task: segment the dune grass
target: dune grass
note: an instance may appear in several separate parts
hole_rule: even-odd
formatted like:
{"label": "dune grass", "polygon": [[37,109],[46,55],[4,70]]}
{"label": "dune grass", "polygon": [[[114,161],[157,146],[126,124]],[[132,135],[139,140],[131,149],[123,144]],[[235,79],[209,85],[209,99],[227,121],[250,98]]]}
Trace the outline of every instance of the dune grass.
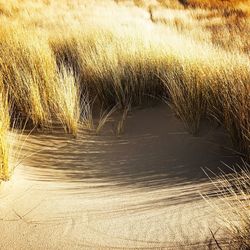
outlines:
{"label": "dune grass", "polygon": [[77,82],[77,80],[74,76],[73,70],[64,66],[62,66],[59,70],[59,81],[58,85],[59,85],[57,89],[59,93],[57,95],[60,97],[58,118],[59,118],[61,122],[64,126],[66,131],[76,136],[77,135],[78,125],[80,117],[80,93],[79,86]]}
{"label": "dune grass", "polygon": [[[230,135],[235,146],[242,155],[249,159],[249,104],[250,63],[248,54],[242,44],[246,44],[245,40],[232,45],[218,42],[220,38],[211,37],[210,16],[224,20],[223,11],[200,9],[199,1],[195,1],[199,9],[185,9],[175,7],[167,1],[160,1],[152,11],[167,10],[173,17],[178,15],[178,22],[152,22],[156,20],[128,16],[130,9],[124,9],[122,4],[109,1],[110,13],[109,18],[93,20],[91,9],[79,3],[39,1],[35,3],[31,0],[12,1],[7,5],[1,4],[0,53],[0,68],[3,92],[8,89],[8,98],[13,106],[13,115],[31,120],[32,127],[49,128],[55,120],[59,120],[67,132],[77,135],[79,123],[93,130],[92,108],[96,102],[109,111],[114,107],[121,110],[126,110],[128,106],[143,105],[159,99],[166,98],[191,133],[198,134],[201,119],[213,118],[224,126]],[[112,23],[113,10],[123,13],[122,22]],[[61,16],[65,14],[66,9],[70,14],[62,21]],[[248,22],[247,16],[241,16],[241,22]],[[134,4],[143,9],[146,3]],[[245,30],[236,32],[244,37]],[[190,33],[189,21],[194,25]],[[25,15],[24,9],[30,10],[30,14]],[[177,1],[175,6],[183,6]],[[170,16],[162,14],[166,20]],[[186,1],[192,6],[193,1]],[[87,15],[79,16],[79,12]],[[235,26],[230,28],[234,32]],[[95,7],[107,9],[108,7]]]}
{"label": "dune grass", "polygon": [[[216,0],[158,1],[130,1],[130,5],[124,5],[129,1],[98,1],[94,4],[85,4],[77,1],[13,0],[7,1],[0,0],[0,180],[8,180],[11,174],[13,153],[11,149],[17,143],[12,140],[11,123],[17,117],[31,122],[31,128],[46,129],[51,127],[54,121],[60,121],[66,132],[77,136],[79,126],[98,133],[115,109],[122,112],[122,116],[117,126],[117,135],[123,132],[125,120],[130,109],[139,105],[148,105],[153,101],[165,99],[169,103],[191,133],[197,135],[202,120],[212,119],[222,125],[229,134],[236,150],[247,162],[250,158],[250,43],[249,35],[250,29],[249,6],[247,0],[220,1]],[[226,190],[227,194],[220,194],[226,205],[234,210],[241,222],[236,225],[228,222],[228,231],[233,242],[249,248],[249,171],[238,175],[222,177],[220,190]],[[101,114],[95,127],[93,110],[97,105]],[[228,194],[236,199],[231,203]]]}
{"label": "dune grass", "polygon": [[0,31],[1,35],[0,52],[0,66],[3,77],[3,85],[9,90],[9,96],[14,106],[14,111],[20,113],[24,116],[30,118],[34,124],[42,126],[48,124],[51,118],[50,115],[50,109],[52,108],[53,104],[50,97],[52,95],[56,79],[55,70],[55,64],[45,41],[38,38],[34,35],[31,35],[20,27],[10,26],[3,26]]}
{"label": "dune grass", "polygon": [[225,1],[211,0],[183,0],[187,6],[199,8],[204,7],[202,8],[222,9],[241,10],[249,10],[249,0],[229,0]]}
{"label": "dune grass", "polygon": [[[226,174],[222,173],[221,175],[211,178],[211,180],[216,190],[216,194],[209,194],[203,196],[210,206],[212,206],[216,215],[222,223],[225,237],[223,244],[227,243],[227,249],[250,249],[250,209],[249,211],[250,201],[249,182],[250,180],[249,165],[245,162],[241,168],[237,170],[234,167],[231,174]],[[223,248],[219,239],[217,240],[214,234],[214,239],[217,243],[217,246]],[[216,203],[213,199],[214,195],[220,198]]]}
{"label": "dune grass", "polygon": [[[81,5],[70,4],[66,1],[60,4],[39,1],[35,4],[28,0],[23,2],[14,1],[6,5],[1,4],[2,24],[0,31],[0,70],[2,78],[1,84],[4,94],[13,105],[13,115],[30,119],[33,125],[39,128],[50,127],[54,120],[59,120],[68,132],[76,135],[80,123],[93,130],[92,104],[95,100],[110,111],[114,107],[126,111],[128,106],[147,104],[152,99],[166,98],[192,134],[198,134],[201,120],[206,118],[214,119],[223,125],[230,135],[233,143],[237,149],[245,158],[249,158],[250,119],[249,117],[250,103],[249,99],[250,65],[246,42],[238,41],[231,46],[228,42],[220,43],[225,38],[211,36],[213,27],[206,28],[212,18],[217,18],[221,21],[225,20],[225,15],[213,1],[206,1],[209,7],[213,6],[217,10],[209,11],[182,9],[176,1],[176,8],[163,1],[154,9],[169,7],[173,16],[178,15],[178,19],[173,22],[164,21],[156,24],[152,22],[158,20],[142,20],[134,17],[132,25],[128,22],[127,27],[120,23],[112,24],[109,19],[102,23],[98,20],[88,25],[83,24],[88,21],[89,10]],[[25,16],[23,11],[25,8],[45,14],[46,9],[55,11],[44,21],[42,14]],[[63,7],[76,15],[67,17],[67,21],[55,21],[60,15],[60,11],[64,13]],[[1,124],[3,149],[8,120]],[[186,1],[190,7],[205,7],[198,1]],[[123,13],[129,13],[109,1],[110,7]],[[245,15],[236,15],[241,21],[247,23],[249,18]],[[5,100],[2,108],[2,120],[7,119],[3,114],[7,112]],[[86,17],[77,17],[77,8],[86,13]],[[144,7],[144,2],[137,3],[136,7]],[[226,6],[232,8],[237,4],[232,2]],[[189,36],[190,27],[188,21],[194,26]],[[237,34],[244,36],[244,32],[237,30]],[[234,33],[235,26],[230,26]],[[19,25],[14,21],[19,19]],[[164,17],[166,21],[169,15]],[[143,24],[144,30],[140,29]]]}
{"label": "dune grass", "polygon": [[2,93],[4,92],[0,92],[0,180],[7,180],[9,177],[9,151],[8,138],[8,134],[10,126],[10,118],[9,114],[8,101],[7,97]]}

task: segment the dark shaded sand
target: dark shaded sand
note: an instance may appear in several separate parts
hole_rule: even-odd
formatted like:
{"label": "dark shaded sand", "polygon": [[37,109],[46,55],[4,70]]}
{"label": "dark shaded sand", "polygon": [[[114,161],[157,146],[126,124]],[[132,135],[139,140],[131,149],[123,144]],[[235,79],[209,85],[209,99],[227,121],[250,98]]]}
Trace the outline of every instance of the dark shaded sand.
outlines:
{"label": "dark shaded sand", "polygon": [[125,133],[118,137],[113,134],[114,123],[109,123],[100,135],[91,135],[81,132],[76,140],[57,131],[52,134],[34,134],[29,137],[23,152],[27,155],[37,152],[29,157],[16,169],[13,177],[10,182],[2,184],[0,195],[0,249],[141,249],[180,249],[180,244],[192,249],[203,249],[202,242],[207,241],[211,238],[209,228],[214,231],[220,227],[220,223],[213,210],[201,197],[199,192],[207,193],[212,188],[202,168],[208,168],[217,173],[219,168],[229,171],[222,162],[229,164],[240,161],[230,149],[230,141],[221,128],[203,125],[201,132],[199,137],[193,137],[186,132],[181,121],[165,106],[159,106],[140,110],[134,110],[129,116],[125,125]]}

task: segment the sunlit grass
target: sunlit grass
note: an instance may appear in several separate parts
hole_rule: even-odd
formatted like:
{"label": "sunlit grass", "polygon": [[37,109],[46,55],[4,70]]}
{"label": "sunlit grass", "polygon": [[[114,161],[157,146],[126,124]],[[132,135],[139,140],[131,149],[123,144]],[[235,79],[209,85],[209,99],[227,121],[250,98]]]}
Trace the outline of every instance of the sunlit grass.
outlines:
{"label": "sunlit grass", "polygon": [[[216,189],[216,195],[220,198],[216,202],[212,199],[214,195],[204,195],[205,200],[212,206],[216,215],[220,219],[223,224],[224,233],[226,237],[225,239],[228,245],[229,249],[249,249],[250,245],[250,209],[249,211],[250,201],[249,183],[250,179],[249,166],[246,162],[243,167],[239,170],[234,170],[232,174],[222,174],[219,176],[210,179]],[[220,241],[218,238],[217,245],[220,248]]]}
{"label": "sunlit grass", "polygon": [[[125,110],[129,106],[147,104],[149,100],[167,97],[176,112],[193,134],[198,133],[201,119],[207,115],[214,118],[226,127],[234,144],[240,152],[249,158],[249,58],[245,50],[248,46],[247,42],[237,40],[233,45],[221,42],[225,40],[224,36],[211,36],[214,26],[210,28],[210,19],[214,17],[228,21],[232,14],[225,18],[224,14],[217,10],[210,10],[175,8],[166,9],[168,14],[164,16],[165,20],[157,22],[158,11],[169,5],[168,1],[162,1],[153,8],[154,21],[139,15],[132,18],[128,9],[124,9],[121,4],[116,5],[113,1],[108,1],[110,18],[97,19],[90,23],[91,17],[91,7],[75,3],[42,1],[35,2],[28,0],[24,1],[14,1],[5,6],[1,5],[3,9],[0,50],[0,70],[3,77],[3,85],[8,85],[10,100],[13,104],[15,114],[31,120],[34,126],[41,128],[51,126],[54,119],[59,119],[67,131],[76,135],[81,118],[86,128],[93,128],[92,103],[99,103],[107,108],[116,106],[119,110]],[[123,15],[120,21],[114,24],[111,19],[115,15],[111,10],[120,11]],[[60,18],[66,9],[70,12],[66,19]],[[12,20],[13,16],[20,21],[18,25]],[[33,10],[24,16],[24,9]],[[4,13],[9,10],[12,14],[12,18]],[[244,37],[245,32],[236,31]],[[96,9],[105,7],[97,4]],[[240,20],[248,22],[244,16]],[[142,1],[139,7],[143,8],[144,4]],[[230,29],[234,33],[235,25]],[[79,16],[81,12],[87,14]]]}
{"label": "sunlit grass", "polygon": [[69,67],[68,70],[65,66],[61,66],[59,70],[59,81],[57,90],[59,92],[57,96],[60,98],[58,117],[63,125],[64,125],[66,130],[76,136],[77,134],[78,129],[78,125],[80,118],[80,95],[79,84],[78,84],[73,72]]}
{"label": "sunlit grass", "polygon": [[[22,144],[21,134],[11,128],[16,118],[31,122],[31,128],[41,129],[53,126],[53,122],[59,120],[65,131],[76,136],[80,125],[89,131],[99,134],[114,112],[118,111],[122,114],[116,129],[117,135],[123,134],[127,114],[134,106],[151,104],[152,101],[165,99],[170,105],[192,134],[199,134],[200,124],[203,119],[213,119],[222,125],[228,133],[237,152],[248,161],[250,157],[250,70],[249,50],[250,14],[249,0],[231,0],[227,1],[209,0],[189,0],[183,1],[171,0],[149,1],[138,0],[130,1],[114,1],[110,0],[93,2],[61,0],[50,1],[46,0],[0,0],[0,180],[8,180],[19,161]],[[240,175],[223,176],[219,190],[226,190],[228,195],[220,194],[223,201],[238,217],[237,225],[227,218],[229,233],[235,241],[249,247],[249,172],[243,171]],[[98,110],[99,116],[95,121],[94,108]]]}
{"label": "sunlit grass", "polygon": [[9,113],[8,100],[6,96],[4,95],[2,91],[0,93],[0,180],[7,180],[9,177],[9,150],[10,148],[8,135],[10,126],[10,118]]}

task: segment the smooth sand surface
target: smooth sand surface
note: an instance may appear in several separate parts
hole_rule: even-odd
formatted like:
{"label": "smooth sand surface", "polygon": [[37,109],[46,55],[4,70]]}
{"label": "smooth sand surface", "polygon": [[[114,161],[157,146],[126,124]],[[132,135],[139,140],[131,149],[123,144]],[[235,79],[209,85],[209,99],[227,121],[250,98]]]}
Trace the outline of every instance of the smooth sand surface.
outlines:
{"label": "smooth sand surface", "polygon": [[115,123],[109,123],[100,135],[92,135],[81,132],[76,139],[56,131],[52,134],[33,133],[29,137],[22,153],[28,155],[35,153],[23,161],[21,165],[17,167],[11,180],[1,185],[0,198],[0,249],[155,249],[180,249],[180,244],[190,249],[198,248],[204,249],[199,243],[210,240],[211,236],[209,229],[216,231],[220,225],[212,208],[200,197],[200,192],[209,192],[211,186],[202,168],[209,168],[216,172],[218,167],[226,169],[222,162],[231,163],[240,160],[228,149],[230,141],[221,128],[213,126],[203,126],[200,136],[194,137],[188,134],[182,124],[166,106],[159,106],[131,112],[126,122],[124,134],[118,137],[114,135]]}

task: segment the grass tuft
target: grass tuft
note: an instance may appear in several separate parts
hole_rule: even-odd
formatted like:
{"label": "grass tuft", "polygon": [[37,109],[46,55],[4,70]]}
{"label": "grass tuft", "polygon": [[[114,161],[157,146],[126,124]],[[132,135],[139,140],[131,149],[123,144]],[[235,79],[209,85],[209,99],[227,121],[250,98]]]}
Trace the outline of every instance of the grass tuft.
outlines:
{"label": "grass tuft", "polygon": [[[243,168],[240,168],[240,170],[231,169],[234,170],[231,174],[221,174],[221,175],[211,179],[211,180],[217,191],[216,196],[219,196],[220,201],[215,203],[213,200],[213,195],[208,195],[204,196],[207,202],[214,208],[215,214],[219,217],[223,224],[223,228],[225,237],[224,242],[225,240],[229,248],[228,249],[250,249],[250,209],[249,211],[250,203],[250,185],[249,187],[250,179],[249,164],[245,163]],[[216,241],[217,239],[217,243],[220,247],[220,240],[215,238]]]}

